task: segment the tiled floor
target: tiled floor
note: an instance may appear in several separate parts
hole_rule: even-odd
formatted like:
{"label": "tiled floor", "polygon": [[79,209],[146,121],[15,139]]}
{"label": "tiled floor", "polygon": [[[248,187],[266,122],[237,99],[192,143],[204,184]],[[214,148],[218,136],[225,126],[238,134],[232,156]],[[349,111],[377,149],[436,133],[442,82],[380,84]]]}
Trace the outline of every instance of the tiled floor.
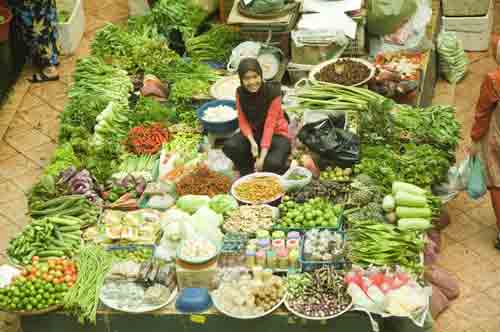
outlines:
{"label": "tiled floor", "polygon": [[[4,252],[8,239],[21,229],[27,222],[25,214],[27,207],[24,194],[37,179],[43,167],[54,150],[57,143],[58,115],[63,109],[66,99],[66,95],[76,59],[89,54],[89,45],[96,30],[107,22],[121,23],[126,19],[128,12],[126,0],[86,0],[85,5],[87,30],[80,46],[75,55],[63,58],[59,69],[62,76],[62,81],[36,85],[31,85],[24,79],[32,73],[26,69],[0,113],[0,224],[2,228],[0,235],[0,262],[5,260]],[[460,280],[462,295],[438,320],[436,331],[443,332],[500,332],[500,252],[494,250],[492,246],[496,233],[493,211],[488,197],[476,202],[468,200],[463,194],[449,205],[452,223],[443,233],[443,249],[439,261],[442,266],[455,274]],[[463,125],[463,142],[458,154],[461,159],[464,155],[462,148],[469,144],[468,134],[470,130],[473,108],[479,93],[479,83],[485,73],[496,68],[493,60],[484,53],[469,54],[473,62],[468,77],[457,86],[454,95],[449,84],[439,82],[436,92],[435,103],[454,103],[458,110],[457,117]],[[0,332],[17,332],[17,321],[14,317],[0,313]],[[500,31],[500,24],[496,24],[496,31]]]}

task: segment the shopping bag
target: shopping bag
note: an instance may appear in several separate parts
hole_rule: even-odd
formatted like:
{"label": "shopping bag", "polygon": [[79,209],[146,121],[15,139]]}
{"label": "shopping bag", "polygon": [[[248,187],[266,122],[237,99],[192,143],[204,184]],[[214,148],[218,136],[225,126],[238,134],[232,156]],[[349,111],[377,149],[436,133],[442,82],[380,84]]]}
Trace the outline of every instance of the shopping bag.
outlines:
{"label": "shopping bag", "polygon": [[487,192],[486,179],[485,173],[484,166],[481,160],[477,157],[472,157],[470,164],[470,177],[468,182],[467,189],[468,196],[472,199],[476,200],[483,196]]}

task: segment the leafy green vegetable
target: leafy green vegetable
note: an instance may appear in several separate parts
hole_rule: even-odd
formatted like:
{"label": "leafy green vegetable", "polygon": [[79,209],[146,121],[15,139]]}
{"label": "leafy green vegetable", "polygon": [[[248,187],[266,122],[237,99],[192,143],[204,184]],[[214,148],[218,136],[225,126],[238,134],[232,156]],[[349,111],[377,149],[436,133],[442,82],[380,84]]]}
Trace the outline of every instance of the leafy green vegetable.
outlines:
{"label": "leafy green vegetable", "polygon": [[366,110],[362,112],[359,112],[362,144],[366,145],[367,144],[375,145],[380,144],[392,144],[400,139],[399,131],[396,129],[394,116],[391,112],[395,105],[393,101],[389,99],[375,99],[369,102]]}
{"label": "leafy green vegetable", "polygon": [[60,117],[61,125],[71,125],[77,127],[81,126],[90,133],[94,132],[94,127],[96,123],[96,118],[106,107],[110,101],[127,103],[129,91],[132,91],[132,84],[126,72],[109,65],[104,64],[100,59],[93,57],[79,59],[74,74],[74,84],[69,92],[69,101]]}
{"label": "leafy green vegetable", "polygon": [[211,27],[207,32],[195,37],[186,40],[186,49],[189,56],[191,58],[198,61],[206,61],[213,60],[223,62],[227,62],[231,54],[232,50],[241,40],[240,34],[236,32],[227,25],[218,24]]}
{"label": "leafy green vegetable", "polygon": [[145,97],[141,96],[133,112],[131,112],[128,116],[130,123],[130,127],[134,127],[141,124],[150,122],[167,123],[165,124],[177,123],[179,119],[176,108],[172,105],[166,106],[162,105],[153,98],[151,97]]}
{"label": "leafy green vegetable", "polygon": [[171,91],[170,95],[169,100],[175,103],[180,104],[187,103],[192,101],[194,96],[207,95],[210,87],[210,83],[209,82],[197,79],[192,79],[184,78],[175,82]]}
{"label": "leafy green vegetable", "polygon": [[209,203],[209,207],[214,211],[219,214],[226,214],[229,212],[238,208],[238,203],[232,196],[228,195],[217,195],[212,198],[211,199]]}
{"label": "leafy green vegetable", "polygon": [[80,159],[76,155],[70,143],[66,143],[60,145],[56,150],[50,164],[46,168],[43,175],[57,176],[63,171],[71,166],[75,166],[76,168],[80,168]]}

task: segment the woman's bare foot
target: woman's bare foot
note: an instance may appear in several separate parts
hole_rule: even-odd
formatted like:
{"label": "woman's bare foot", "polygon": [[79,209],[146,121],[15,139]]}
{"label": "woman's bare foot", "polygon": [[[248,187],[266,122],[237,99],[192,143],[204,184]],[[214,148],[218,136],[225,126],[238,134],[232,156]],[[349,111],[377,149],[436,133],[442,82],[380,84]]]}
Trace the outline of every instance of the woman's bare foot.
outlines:
{"label": "woman's bare foot", "polygon": [[55,81],[59,80],[59,75],[57,70],[55,66],[48,66],[44,68],[40,71],[40,72],[33,75],[31,79],[28,80],[32,83],[40,83],[50,81]]}

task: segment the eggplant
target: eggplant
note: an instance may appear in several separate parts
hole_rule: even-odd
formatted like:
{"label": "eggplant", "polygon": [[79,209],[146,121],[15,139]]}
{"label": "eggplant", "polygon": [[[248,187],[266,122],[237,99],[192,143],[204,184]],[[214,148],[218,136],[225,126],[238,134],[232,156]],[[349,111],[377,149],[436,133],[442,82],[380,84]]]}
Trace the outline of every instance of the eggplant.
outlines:
{"label": "eggplant", "polygon": [[57,184],[62,184],[66,183],[77,174],[77,171],[75,166],[70,166],[69,168],[64,171],[61,172],[59,178],[59,182],[58,180]]}

